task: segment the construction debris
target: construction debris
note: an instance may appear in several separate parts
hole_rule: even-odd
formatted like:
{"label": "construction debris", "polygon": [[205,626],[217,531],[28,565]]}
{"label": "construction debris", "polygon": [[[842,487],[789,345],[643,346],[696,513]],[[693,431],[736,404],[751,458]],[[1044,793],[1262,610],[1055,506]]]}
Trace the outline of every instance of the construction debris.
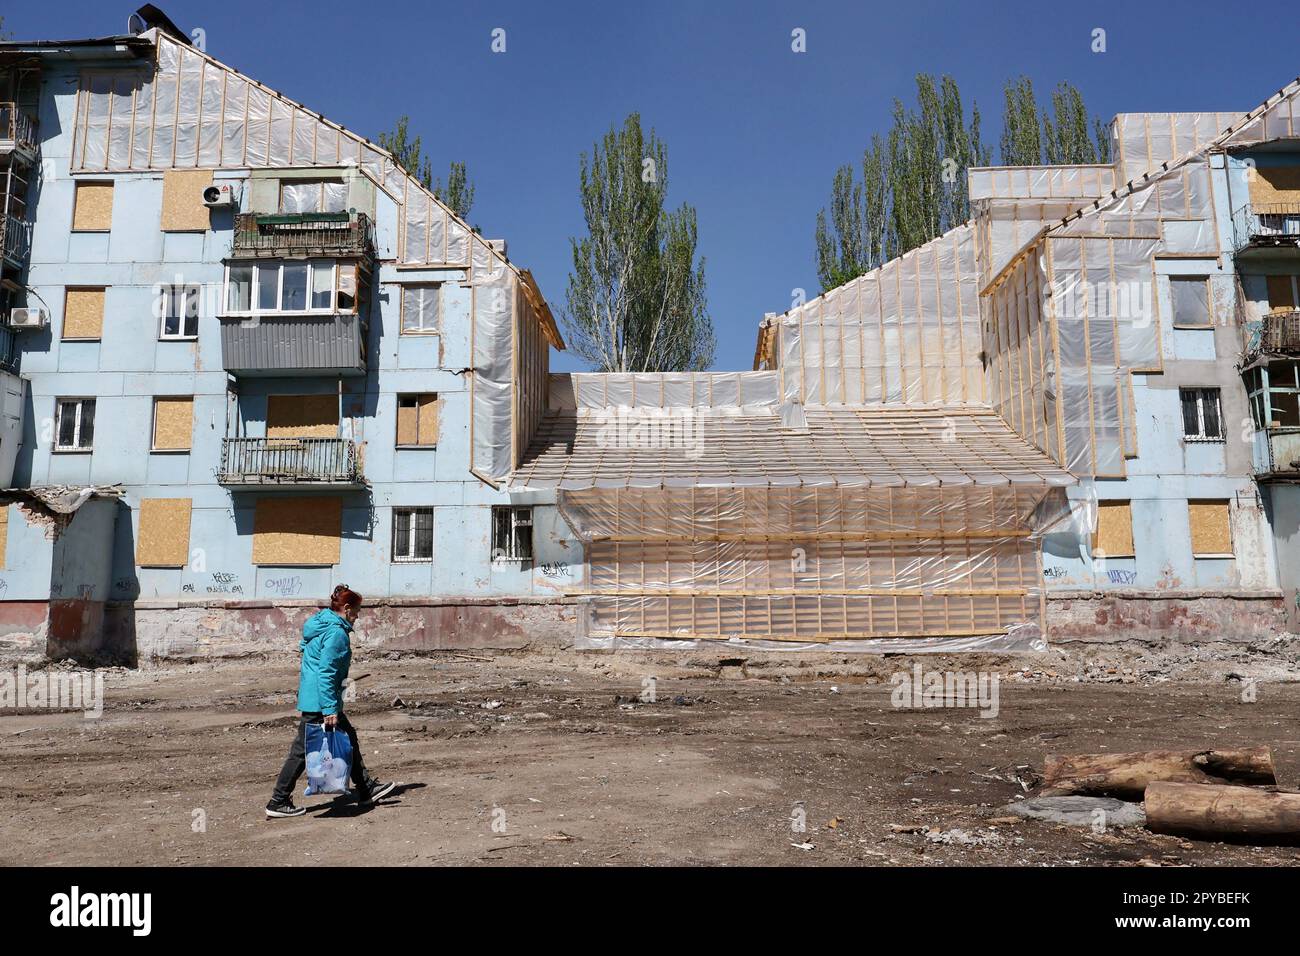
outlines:
{"label": "construction debris", "polygon": [[1238,750],[1163,751],[1117,754],[1048,755],[1045,760],[1041,796],[1088,795],[1140,800],[1151,782],[1162,781],[1195,784],[1277,785],[1271,752],[1266,746]]}

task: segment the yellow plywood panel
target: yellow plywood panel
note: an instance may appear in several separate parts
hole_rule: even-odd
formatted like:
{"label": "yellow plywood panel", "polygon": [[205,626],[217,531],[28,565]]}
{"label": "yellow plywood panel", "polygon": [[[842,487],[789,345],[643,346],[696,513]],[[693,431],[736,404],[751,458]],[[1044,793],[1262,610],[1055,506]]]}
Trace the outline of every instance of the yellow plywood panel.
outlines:
{"label": "yellow plywood panel", "polygon": [[1229,502],[1225,500],[1192,500],[1188,502],[1193,554],[1197,556],[1231,555],[1233,551],[1229,518]]}
{"label": "yellow plywood panel", "polygon": [[317,395],[273,395],[268,398],[267,427],[267,436],[274,438],[294,437],[301,438],[338,438],[339,414],[338,396],[331,394]]}
{"label": "yellow plywood panel", "polygon": [[1295,297],[1292,277],[1288,275],[1271,275],[1266,278],[1270,311],[1284,311],[1296,309],[1296,297]]}
{"label": "yellow plywood panel", "polygon": [[436,394],[420,395],[418,413],[418,425],[419,445],[436,445],[438,440],[439,424],[439,402]]}
{"label": "yellow plywood panel", "polygon": [[212,184],[213,176],[211,170],[166,170],[164,174],[163,201],[161,219],[161,229],[166,232],[179,231],[207,231],[210,227],[210,210],[202,202],[203,191]]}
{"label": "yellow plywood panel", "polygon": [[169,498],[165,499],[143,499],[140,504],[140,518],[137,545],[137,565],[141,567],[183,567],[188,563],[192,500],[188,498]]}
{"label": "yellow plywood panel", "polygon": [[108,231],[111,227],[113,196],[113,182],[79,182],[76,186],[72,229],[76,231]]}
{"label": "yellow plywood panel", "polygon": [[400,396],[398,400],[398,412],[397,445],[418,445],[419,433],[418,427],[419,421],[418,399],[415,404],[409,404],[410,396]]}
{"label": "yellow plywood panel", "polygon": [[1300,167],[1295,166],[1281,167],[1260,166],[1254,170],[1250,180],[1250,199],[1253,206],[1282,204],[1300,207]]}
{"label": "yellow plywood panel", "polygon": [[263,497],[256,502],[254,520],[253,563],[259,565],[333,565],[339,563],[340,551],[342,499],[335,497]]}
{"label": "yellow plywood panel", "polygon": [[7,533],[9,505],[0,505],[0,568],[6,568],[6,563]]}
{"label": "yellow plywood panel", "polygon": [[96,340],[101,337],[105,303],[106,290],[102,288],[88,289],[66,289],[62,339],[85,339]]}
{"label": "yellow plywood panel", "polygon": [[1129,501],[1103,501],[1098,504],[1097,526],[1094,536],[1093,549],[1095,553],[1111,557],[1134,556],[1131,507]]}
{"label": "yellow plywood panel", "polygon": [[192,447],[193,399],[189,397],[155,399],[153,448],[159,450],[188,450]]}

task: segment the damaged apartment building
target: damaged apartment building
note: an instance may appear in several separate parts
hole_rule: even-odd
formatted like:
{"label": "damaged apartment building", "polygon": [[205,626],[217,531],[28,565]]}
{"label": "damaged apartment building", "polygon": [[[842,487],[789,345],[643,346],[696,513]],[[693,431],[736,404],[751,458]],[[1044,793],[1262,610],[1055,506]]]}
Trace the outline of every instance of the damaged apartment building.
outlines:
{"label": "damaged apartment building", "polygon": [[292,649],[302,620],[341,582],[367,596],[364,642],[407,649],[529,644],[884,650],[1029,650],[1049,641],[1152,633],[1203,639],[1273,634],[1295,620],[1300,462],[1300,156],[1295,84],[1244,114],[1123,114],[1114,122],[1114,165],[971,170],[972,221],[845,285],[762,323],[752,372],[551,375],[548,354],[565,346],[533,276],[446,208],[382,148],[200,51],[155,8],[143,7],[127,35],[81,40],[0,42],[0,151],[5,235],[0,320],[0,642],[57,656],[143,658]]}

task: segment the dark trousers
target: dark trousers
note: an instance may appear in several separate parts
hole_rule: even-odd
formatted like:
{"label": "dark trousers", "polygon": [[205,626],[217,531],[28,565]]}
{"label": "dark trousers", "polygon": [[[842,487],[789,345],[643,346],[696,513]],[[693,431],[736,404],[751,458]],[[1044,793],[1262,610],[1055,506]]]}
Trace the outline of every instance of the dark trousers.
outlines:
{"label": "dark trousers", "polygon": [[[295,786],[305,769],[305,729],[310,724],[320,724],[324,717],[319,713],[302,713],[296,728],[296,733],[287,758],[280,772],[270,805],[280,805],[290,800]],[[336,728],[346,734],[352,747],[351,778],[355,788],[363,793],[367,786],[367,776],[363,762],[362,753],[355,730],[344,714],[339,713]]]}

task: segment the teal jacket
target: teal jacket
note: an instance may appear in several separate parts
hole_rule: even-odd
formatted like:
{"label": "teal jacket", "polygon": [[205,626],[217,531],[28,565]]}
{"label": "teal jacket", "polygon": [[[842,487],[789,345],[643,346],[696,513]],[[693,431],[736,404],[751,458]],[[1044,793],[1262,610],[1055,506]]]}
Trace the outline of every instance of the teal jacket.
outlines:
{"label": "teal jacket", "polygon": [[307,713],[337,714],[341,711],[342,685],[349,672],[351,650],[349,637],[352,627],[341,615],[329,609],[322,609],[305,622],[300,647],[302,656],[297,706],[299,711]]}

